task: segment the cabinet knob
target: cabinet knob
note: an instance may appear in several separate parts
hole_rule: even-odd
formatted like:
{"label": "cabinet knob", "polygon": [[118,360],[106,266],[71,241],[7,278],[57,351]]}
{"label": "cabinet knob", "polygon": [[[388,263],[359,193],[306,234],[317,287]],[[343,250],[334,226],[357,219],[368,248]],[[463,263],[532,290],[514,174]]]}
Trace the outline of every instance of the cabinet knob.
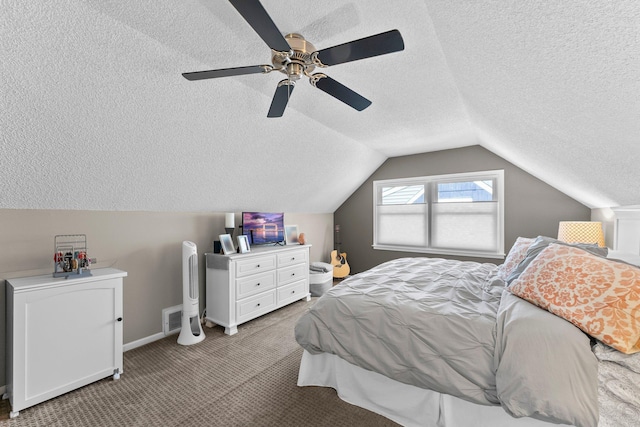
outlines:
{"label": "cabinet knob", "polygon": [[256,286],[260,286],[260,283],[257,283]]}
{"label": "cabinet knob", "polygon": [[257,263],[256,268],[260,268],[260,264],[258,264]]}
{"label": "cabinet knob", "polygon": [[294,291],[293,289],[292,294],[295,294],[295,290]]}
{"label": "cabinet knob", "polygon": [[120,322],[124,319],[121,317],[120,317],[116,319],[118,320],[116,321]]}
{"label": "cabinet knob", "polygon": [[257,303],[258,308],[260,305],[260,303]]}
{"label": "cabinet knob", "polygon": [[291,261],[295,261],[295,257],[293,257],[292,256]]}
{"label": "cabinet knob", "polygon": [[295,273],[292,273],[291,276],[295,276]]}

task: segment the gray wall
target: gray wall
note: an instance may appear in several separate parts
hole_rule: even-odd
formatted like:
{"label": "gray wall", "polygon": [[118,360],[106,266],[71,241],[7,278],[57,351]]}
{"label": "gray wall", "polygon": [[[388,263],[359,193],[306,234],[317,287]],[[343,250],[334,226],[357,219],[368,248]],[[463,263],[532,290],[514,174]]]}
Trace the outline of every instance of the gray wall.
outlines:
{"label": "gray wall", "polygon": [[[424,254],[376,250],[372,249],[373,239],[373,181],[376,180],[503,169],[505,173],[505,253],[509,250],[518,236],[535,237],[539,235],[556,236],[559,220],[590,220],[591,210],[498,156],[479,146],[472,146],[463,148],[400,157],[390,158],[359,188],[338,209],[334,215],[334,223],[340,225],[341,249],[347,253],[347,261],[353,273],[361,272],[382,262],[405,256],[429,256]],[[465,260],[473,260],[482,262],[503,263],[500,259],[450,257]]]}
{"label": "gray wall", "polygon": [[[199,258],[200,306],[204,310],[205,294],[205,272],[204,253],[212,251],[213,240],[224,231],[224,213],[175,213],[33,210],[0,210],[0,309],[2,313],[0,320],[0,385],[5,385],[5,279],[53,273],[54,236],[58,234],[87,234],[88,255],[99,261],[91,268],[112,267],[127,271],[129,276],[124,279],[124,344],[162,332],[161,309],[182,303],[182,274],[181,245],[184,240],[194,241],[198,248]],[[285,223],[297,225],[299,232],[304,232],[307,242],[311,244],[311,261],[327,261],[333,244],[333,214],[301,214],[285,213]],[[240,215],[236,214],[236,227],[241,224]]]}

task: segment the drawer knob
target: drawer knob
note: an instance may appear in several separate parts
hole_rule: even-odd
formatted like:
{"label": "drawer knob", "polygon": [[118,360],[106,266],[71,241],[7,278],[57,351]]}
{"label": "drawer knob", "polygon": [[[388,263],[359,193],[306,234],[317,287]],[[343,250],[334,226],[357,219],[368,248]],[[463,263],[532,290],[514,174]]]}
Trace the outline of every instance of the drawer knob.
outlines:
{"label": "drawer knob", "polygon": [[257,263],[256,268],[260,268],[260,264],[258,264]]}
{"label": "drawer knob", "polygon": [[295,261],[295,257],[293,257],[292,256],[291,261]]}
{"label": "drawer knob", "polygon": [[292,273],[291,276],[295,276],[295,273]]}
{"label": "drawer knob", "polygon": [[293,289],[292,294],[295,294],[295,290],[294,291]]}
{"label": "drawer knob", "polygon": [[257,303],[258,308],[260,305],[260,303]]}
{"label": "drawer knob", "polygon": [[124,319],[121,317],[120,317],[116,319],[118,320],[116,321],[120,322]]}
{"label": "drawer knob", "polygon": [[256,286],[260,286],[260,283],[257,283]]}

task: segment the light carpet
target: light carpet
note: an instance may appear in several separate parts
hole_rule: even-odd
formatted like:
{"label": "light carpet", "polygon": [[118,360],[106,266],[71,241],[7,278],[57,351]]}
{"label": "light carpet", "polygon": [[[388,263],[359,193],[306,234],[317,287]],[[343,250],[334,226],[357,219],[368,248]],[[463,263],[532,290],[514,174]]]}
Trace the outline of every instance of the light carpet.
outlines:
{"label": "light carpet", "polygon": [[302,351],[294,339],[293,327],[298,318],[315,302],[315,298],[310,302],[300,301],[240,326],[236,335],[227,337],[221,327],[205,328],[206,339],[198,344],[185,347],[177,344],[175,335],[124,353],[124,372],[119,380],[105,379],[24,410],[14,419],[8,419],[9,406],[6,400],[0,407],[0,426],[32,427],[47,426],[330,426],[334,427],[373,426],[397,426],[393,422],[383,417],[339,400],[334,389],[315,387],[297,387],[296,382]]}

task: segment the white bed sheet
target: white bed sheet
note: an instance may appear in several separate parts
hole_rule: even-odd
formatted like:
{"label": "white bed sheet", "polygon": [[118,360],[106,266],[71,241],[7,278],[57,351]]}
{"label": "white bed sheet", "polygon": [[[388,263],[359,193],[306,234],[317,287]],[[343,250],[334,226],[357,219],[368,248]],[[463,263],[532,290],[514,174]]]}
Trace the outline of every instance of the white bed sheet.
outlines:
{"label": "white bed sheet", "polygon": [[334,388],[341,399],[347,402],[379,414],[404,426],[440,427],[547,427],[560,425],[529,418],[513,418],[499,406],[485,406],[476,404],[448,395],[398,382],[380,374],[355,366],[332,354],[322,353],[314,356],[305,350],[301,361],[297,386],[321,386]]}

